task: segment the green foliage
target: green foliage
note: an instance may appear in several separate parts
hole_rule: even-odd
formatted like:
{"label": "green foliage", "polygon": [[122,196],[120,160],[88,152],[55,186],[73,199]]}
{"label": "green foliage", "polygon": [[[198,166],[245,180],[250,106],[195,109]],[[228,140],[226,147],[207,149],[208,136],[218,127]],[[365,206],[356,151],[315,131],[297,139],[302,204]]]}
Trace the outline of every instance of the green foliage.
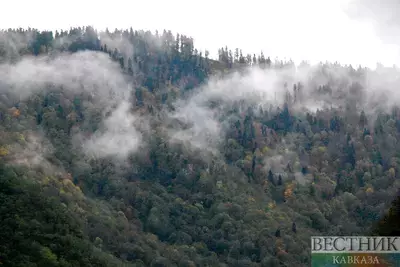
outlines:
{"label": "green foliage", "polygon": [[59,198],[49,195],[52,188],[43,188],[34,180],[38,177],[17,178],[16,172],[23,174],[24,170],[11,168],[3,165],[0,168],[0,215],[2,219],[0,235],[2,242],[0,246],[0,258],[3,266],[34,266],[35,263],[41,266],[120,266],[120,261],[102,251],[95,251],[91,243],[82,231],[83,221],[73,212],[60,202]]}
{"label": "green foliage", "polygon": [[[33,41],[17,55],[0,51],[1,62],[19,60],[21,56],[49,54],[58,51],[91,50],[109,54],[111,59],[120,64],[121,72],[134,89],[132,110],[151,118],[152,133],[145,137],[148,146],[122,164],[117,164],[109,158],[101,159],[87,157],[74,143],[74,130],[90,135],[101,126],[104,109],[85,92],[70,94],[52,85],[26,99],[15,99],[5,94],[0,96],[0,261],[3,266],[266,266],[310,266],[309,239],[311,235],[347,235],[366,234],[383,214],[399,186],[400,156],[394,152],[400,149],[399,116],[394,112],[370,118],[362,111],[351,111],[332,108],[312,112],[293,112],[301,99],[303,84],[297,83],[293,94],[286,94],[286,102],[282,109],[267,109],[239,101],[224,109],[218,110],[229,126],[219,151],[221,157],[205,156],[182,145],[171,145],[164,130],[162,111],[174,109],[174,100],[188,97],[187,90],[202,84],[212,75],[221,71],[225,73],[256,65],[262,68],[280,68],[293,66],[293,62],[272,63],[264,54],[247,56],[239,49],[233,53],[226,47],[219,50],[219,60],[213,60],[195,50],[192,38],[182,35],[174,36],[168,31],[155,35],[148,32],[128,30],[104,33],[111,38],[126,38],[135,49],[129,54],[104,44],[90,26],[55,33],[30,29],[6,32],[23,36],[33,34]],[[30,147],[39,133],[44,135],[53,149],[36,165],[25,158],[26,151],[41,152]],[[321,97],[331,97],[331,85],[315,86],[313,93]],[[59,45],[61,39],[67,37],[74,41]],[[351,68],[341,67],[343,72],[355,75]],[[364,90],[354,84],[352,91]],[[371,121],[375,129],[366,129]],[[340,96],[340,101],[348,101],[346,96]],[[340,87],[341,81],[332,81]],[[396,220],[386,220],[392,225]]]}

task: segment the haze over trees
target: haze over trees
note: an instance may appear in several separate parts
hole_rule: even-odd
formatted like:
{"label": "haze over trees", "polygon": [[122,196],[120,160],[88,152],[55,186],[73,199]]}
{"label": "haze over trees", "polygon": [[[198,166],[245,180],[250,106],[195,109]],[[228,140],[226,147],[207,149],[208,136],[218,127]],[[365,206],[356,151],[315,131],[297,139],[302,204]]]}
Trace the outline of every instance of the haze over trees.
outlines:
{"label": "haze over trees", "polygon": [[[57,32],[40,31],[33,29],[11,29],[0,32],[0,261],[3,266],[279,266],[310,266],[310,235],[365,235],[371,233],[388,234],[378,222],[387,213],[400,185],[400,148],[399,69],[380,66],[375,70],[336,63],[322,63],[315,66],[272,60],[264,53],[250,55],[238,48],[221,47],[217,59],[210,59],[208,51],[198,51],[191,36],[175,35],[168,31],[152,33],[132,29],[98,32],[90,26]],[[387,221],[396,229],[396,219]]]}

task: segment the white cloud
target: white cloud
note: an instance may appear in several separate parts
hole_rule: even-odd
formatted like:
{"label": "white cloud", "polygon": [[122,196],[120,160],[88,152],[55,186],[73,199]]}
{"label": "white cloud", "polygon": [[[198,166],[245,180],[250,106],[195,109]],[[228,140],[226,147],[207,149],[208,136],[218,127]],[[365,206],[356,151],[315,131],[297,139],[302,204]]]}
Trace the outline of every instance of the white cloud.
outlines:
{"label": "white cloud", "polygon": [[[137,151],[142,136],[136,129],[134,124],[138,119],[130,110],[129,98],[131,90],[128,84],[125,80],[117,63],[113,62],[105,53],[85,51],[71,54],[65,53],[54,56],[34,57],[25,57],[15,64],[0,64],[0,79],[1,83],[0,91],[10,91],[22,99],[36,92],[49,89],[62,89],[64,94],[78,94],[84,92],[92,95],[92,104],[84,101],[83,105],[87,105],[88,114],[96,113],[98,109],[102,109],[104,115],[112,110],[111,116],[104,119],[104,128],[98,131],[88,140],[82,140],[80,133],[76,137],[76,141],[83,141],[84,152],[100,157],[113,155],[119,158],[126,158],[129,154]],[[86,121],[91,121],[86,117]]]}
{"label": "white cloud", "polygon": [[135,125],[139,120],[130,112],[130,103],[125,101],[124,101],[115,109],[109,117],[104,120],[104,129],[95,132],[91,138],[84,143],[84,148],[89,154],[93,154],[96,156],[114,156],[119,159],[125,159],[133,152],[137,151],[141,144],[141,134],[136,130]]}

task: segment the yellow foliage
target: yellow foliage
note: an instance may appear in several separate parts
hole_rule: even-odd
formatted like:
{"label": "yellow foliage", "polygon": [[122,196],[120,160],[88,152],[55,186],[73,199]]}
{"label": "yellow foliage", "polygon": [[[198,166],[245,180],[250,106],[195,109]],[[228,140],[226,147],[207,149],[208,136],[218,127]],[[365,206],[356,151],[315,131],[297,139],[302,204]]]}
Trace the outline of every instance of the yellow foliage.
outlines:
{"label": "yellow foliage", "polygon": [[275,243],[276,247],[277,250],[280,251],[284,251],[284,244],[282,239],[281,238],[277,238]]}
{"label": "yellow foliage", "polygon": [[73,178],[71,174],[72,173],[66,173],[64,177],[64,179],[72,180]]}
{"label": "yellow foliage", "polygon": [[252,161],[252,156],[251,155],[247,155],[245,158],[245,160],[250,161]]}
{"label": "yellow foliage", "polygon": [[368,187],[366,190],[367,193],[371,193],[375,191],[374,190],[372,187]]}
{"label": "yellow foliage", "polygon": [[197,242],[193,244],[193,247],[197,250],[203,250],[207,249],[206,245],[203,243],[199,243]]}
{"label": "yellow foliage", "polygon": [[176,202],[183,203],[183,200],[182,199],[178,197],[178,198],[175,199]]}
{"label": "yellow foliage", "polygon": [[271,203],[268,203],[268,208],[271,209],[275,208],[276,206],[277,205],[273,202],[269,202]]}
{"label": "yellow foliage", "polygon": [[154,242],[158,241],[158,237],[156,235],[152,234],[148,234],[147,237],[147,239]]}
{"label": "yellow foliage", "polygon": [[248,200],[249,201],[251,202],[255,202],[255,199],[253,197],[249,197]]}
{"label": "yellow foliage", "polygon": [[0,156],[5,156],[9,154],[9,153],[8,149],[4,147],[0,147]]}
{"label": "yellow foliage", "polygon": [[203,171],[202,171],[200,175],[200,179],[205,181],[208,180],[209,176],[207,172]]}
{"label": "yellow foliage", "polygon": [[294,183],[289,183],[286,187],[285,191],[284,192],[284,196],[286,200],[291,197],[293,193],[294,187],[295,186]]}
{"label": "yellow foliage", "polygon": [[64,179],[63,181],[63,185],[66,186],[68,186],[72,184],[73,185],[72,181],[68,179]]}
{"label": "yellow foliage", "polygon": [[268,152],[270,150],[268,146],[265,146],[262,150],[263,155],[264,154]]}
{"label": "yellow foliage", "polygon": [[47,177],[44,177],[42,182],[44,183],[42,184],[48,184],[50,182],[50,178],[46,176]]}
{"label": "yellow foliage", "polygon": [[282,215],[280,214],[277,218],[282,222],[286,221],[286,218]]}
{"label": "yellow foliage", "polygon": [[389,171],[389,176],[392,178],[396,177],[395,176],[395,169],[394,168],[390,168]]}
{"label": "yellow foliage", "polygon": [[13,117],[18,117],[20,115],[20,111],[16,108],[14,107],[9,110]]}
{"label": "yellow foliage", "polygon": [[323,153],[325,153],[327,149],[325,148],[327,147],[321,146],[318,147],[318,152]]}
{"label": "yellow foliage", "polygon": [[20,133],[16,133],[16,137],[18,140],[19,141],[25,141],[25,136],[24,135]]}

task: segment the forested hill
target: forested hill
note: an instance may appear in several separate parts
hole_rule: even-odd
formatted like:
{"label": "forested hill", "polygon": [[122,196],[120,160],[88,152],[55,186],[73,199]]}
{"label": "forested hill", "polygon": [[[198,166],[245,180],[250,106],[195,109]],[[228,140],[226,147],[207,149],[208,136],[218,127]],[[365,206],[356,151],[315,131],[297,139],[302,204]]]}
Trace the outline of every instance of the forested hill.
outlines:
{"label": "forested hill", "polygon": [[[331,63],[312,66],[304,62],[297,67],[293,62],[272,61],[265,54],[247,55],[240,49],[221,48],[217,59],[210,59],[209,52],[196,49],[192,38],[167,31],[156,33],[132,30],[99,32],[89,26],[56,32],[19,29],[0,32],[0,265],[5,266],[233,266],[310,266],[310,235],[341,235],[390,234],[388,226],[377,223],[388,211],[399,187],[400,147],[399,70],[381,66],[374,70]],[[399,223],[389,217],[396,212],[393,208],[383,222],[396,229]]]}

